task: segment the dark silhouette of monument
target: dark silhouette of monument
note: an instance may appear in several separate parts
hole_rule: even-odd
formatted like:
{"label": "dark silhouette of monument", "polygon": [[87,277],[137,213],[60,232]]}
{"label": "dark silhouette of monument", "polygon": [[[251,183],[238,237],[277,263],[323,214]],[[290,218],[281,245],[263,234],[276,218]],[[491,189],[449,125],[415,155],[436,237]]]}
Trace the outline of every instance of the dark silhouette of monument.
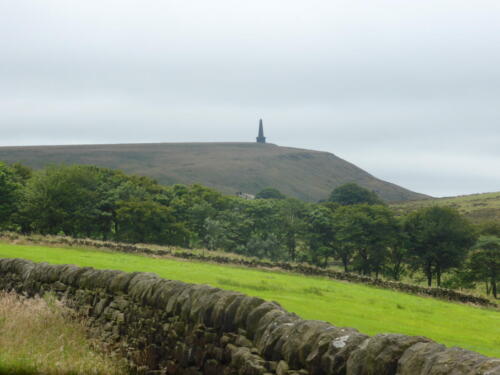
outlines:
{"label": "dark silhouette of monument", "polygon": [[266,143],[266,137],[264,136],[263,125],[262,119],[260,119],[259,122],[259,131],[257,139],[256,137],[257,143],[262,143],[262,144]]}

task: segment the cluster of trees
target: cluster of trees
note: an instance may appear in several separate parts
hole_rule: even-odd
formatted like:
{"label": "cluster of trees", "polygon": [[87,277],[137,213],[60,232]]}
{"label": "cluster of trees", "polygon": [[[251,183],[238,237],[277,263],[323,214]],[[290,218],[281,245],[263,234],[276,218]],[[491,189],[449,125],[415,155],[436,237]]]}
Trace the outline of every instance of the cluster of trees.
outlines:
{"label": "cluster of trees", "polygon": [[222,194],[200,185],[187,186],[181,185],[163,186],[148,177],[129,176],[119,171],[91,166],[52,166],[35,172],[19,164],[7,165],[0,163],[0,228],[28,233],[56,234],[135,243],[150,243],[188,247],[200,247],[268,259],[307,262],[318,266],[341,265],[346,272],[356,272],[377,277],[383,275],[397,280],[416,271],[426,276],[429,287],[434,282],[441,286],[443,274],[448,274],[447,286],[469,286],[478,281],[485,282],[488,290],[496,295],[497,282],[500,271],[500,225],[494,224],[479,230],[452,208],[434,207],[419,210],[404,217],[395,217],[392,211],[374,193],[354,184],[346,184],[334,190],[327,201],[318,203],[307,203],[287,197],[275,189],[266,189],[259,193],[256,200],[246,200]]}

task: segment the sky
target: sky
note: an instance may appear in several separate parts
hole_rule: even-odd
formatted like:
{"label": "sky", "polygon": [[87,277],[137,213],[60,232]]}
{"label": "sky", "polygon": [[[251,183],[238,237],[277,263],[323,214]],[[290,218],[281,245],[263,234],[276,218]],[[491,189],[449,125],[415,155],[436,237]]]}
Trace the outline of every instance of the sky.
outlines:
{"label": "sky", "polygon": [[374,176],[434,197],[500,191],[500,1],[496,0],[320,0],[154,0],[0,0],[0,146],[28,145],[157,142],[254,142],[260,117],[269,143],[326,151],[354,163]]}

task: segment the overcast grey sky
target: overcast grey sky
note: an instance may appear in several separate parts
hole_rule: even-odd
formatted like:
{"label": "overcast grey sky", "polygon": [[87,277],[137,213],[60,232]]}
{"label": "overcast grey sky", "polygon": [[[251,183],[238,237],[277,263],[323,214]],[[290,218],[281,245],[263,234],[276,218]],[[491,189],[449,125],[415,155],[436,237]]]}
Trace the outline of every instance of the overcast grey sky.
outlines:
{"label": "overcast grey sky", "polygon": [[419,192],[441,196],[500,190],[500,0],[419,0],[251,0],[0,0],[0,145],[217,141],[254,141],[259,117],[263,118],[269,143],[328,151],[354,163],[378,177]]}

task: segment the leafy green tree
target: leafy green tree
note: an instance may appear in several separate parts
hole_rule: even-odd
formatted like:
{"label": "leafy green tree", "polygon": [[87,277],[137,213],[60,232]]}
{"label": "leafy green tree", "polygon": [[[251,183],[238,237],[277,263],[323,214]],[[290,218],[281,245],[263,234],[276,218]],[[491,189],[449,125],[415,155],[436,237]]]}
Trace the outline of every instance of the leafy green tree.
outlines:
{"label": "leafy green tree", "polygon": [[215,219],[221,223],[223,230],[223,235],[219,241],[220,246],[224,251],[231,252],[236,252],[236,248],[244,249],[250,238],[254,230],[254,222],[245,213],[241,207],[232,207],[234,208],[219,212]]}
{"label": "leafy green tree", "polygon": [[62,232],[69,235],[77,237],[81,234],[90,235],[95,231],[98,213],[94,204],[99,201],[97,191],[98,181],[96,168],[80,166],[65,166],[57,167],[53,166],[35,173],[33,177],[28,182],[23,192],[23,199],[21,207],[21,220],[25,230],[39,232],[43,234],[56,234]]}
{"label": "leafy green tree", "polygon": [[122,241],[136,243],[153,243],[165,245],[174,245],[187,246],[189,239],[189,234],[183,224],[176,222],[171,209],[153,201],[121,201],[116,212],[117,228],[117,238]]}
{"label": "leafy green tree", "polygon": [[272,188],[266,188],[257,193],[255,197],[257,199],[286,199],[286,196],[279,191],[278,189]]}
{"label": "leafy green tree", "polygon": [[17,211],[17,206],[18,204],[21,185],[17,180],[15,171],[10,167],[0,162],[0,228],[12,225],[11,219],[13,214]]}
{"label": "leafy green tree", "polygon": [[388,257],[385,269],[385,273],[395,281],[399,281],[401,277],[405,272],[406,264],[408,261],[408,240],[405,234],[400,226],[398,226],[398,232],[395,236],[395,240],[388,248]]}
{"label": "leafy green tree", "polygon": [[494,298],[498,298],[497,285],[500,278],[500,237],[494,236],[482,236],[475,246],[473,251],[470,256],[467,266],[469,272],[472,280],[481,281],[486,282],[487,288],[487,293],[493,293]]}
{"label": "leafy green tree", "polygon": [[305,238],[309,251],[309,257],[312,264],[320,266],[326,267],[328,263],[328,259],[334,255],[335,248],[334,245],[334,235],[333,216],[332,211],[326,207],[319,205],[311,205],[310,208],[305,217],[306,229],[306,234]]}
{"label": "leafy green tree", "polygon": [[152,180],[145,177],[127,176],[121,172],[92,166],[76,165],[72,166],[52,166],[37,172],[29,179],[24,188],[20,208],[19,220],[24,231],[33,231],[45,234],[54,234],[63,233],[76,237],[84,236],[102,239],[117,238],[117,211],[119,207],[119,202],[132,201],[149,201],[158,202],[165,201],[165,188],[157,184]]}
{"label": "leafy green tree", "polygon": [[406,234],[408,238],[408,249],[414,269],[420,268],[427,277],[428,286],[432,286],[432,277],[436,276],[437,285],[441,286],[441,277],[443,273],[452,268],[461,266],[470,248],[475,242],[477,237],[471,224],[453,208],[433,206],[434,207],[423,208],[408,215],[404,225]]}
{"label": "leafy green tree", "polygon": [[350,267],[355,254],[361,243],[363,238],[363,231],[359,219],[356,219],[356,213],[348,207],[343,207],[340,209],[336,210],[333,214],[334,239],[335,243],[334,249],[336,258],[340,259],[344,268],[344,272],[350,272]]}
{"label": "leafy green tree", "polygon": [[270,233],[268,232],[276,233],[280,224],[280,219],[277,202],[272,200],[241,200],[239,208],[244,215],[249,218],[253,224],[252,229],[253,232]]}
{"label": "leafy green tree", "polygon": [[214,250],[222,247],[223,243],[224,236],[224,232],[225,228],[220,221],[207,217],[205,220],[205,246],[210,250]]}
{"label": "leafy green tree", "polygon": [[207,202],[201,201],[203,202],[195,203],[187,209],[187,218],[185,221],[187,226],[192,233],[191,246],[196,247],[202,245],[207,246],[205,239],[207,236],[207,221],[216,216],[217,210]]}
{"label": "leafy green tree", "polygon": [[299,240],[305,230],[305,224],[304,219],[306,211],[306,205],[302,202],[296,199],[287,199],[281,201],[278,207],[279,213],[278,211],[279,225],[277,231],[280,243],[287,249],[288,255],[288,259],[292,261],[296,261],[297,245]]}
{"label": "leafy green tree", "polygon": [[272,233],[267,234],[263,233],[254,233],[246,245],[246,249],[245,252],[247,256],[252,256],[260,258],[266,258],[275,261],[281,260],[285,258],[286,252],[281,245],[276,235]]}
{"label": "leafy green tree", "polygon": [[14,163],[9,166],[10,167],[14,174],[16,181],[22,185],[25,185],[30,178],[32,177],[33,173],[33,169],[20,163]]}
{"label": "leafy green tree", "polygon": [[392,213],[386,206],[361,204],[342,207],[335,212],[334,217],[335,238],[337,244],[336,249],[336,254],[342,261],[345,271],[347,272],[349,264],[352,260],[356,269],[364,275],[369,275],[374,272],[377,278],[382,271],[388,258],[390,248],[395,245],[399,234],[397,222]]}
{"label": "leafy green tree", "polygon": [[191,243],[195,246],[205,242],[206,232],[205,220],[208,218],[213,219],[218,213],[227,209],[230,205],[230,199],[220,193],[206,187],[199,185],[186,186],[182,185],[173,185],[175,186],[165,188],[167,198],[161,203],[173,209],[173,213],[177,221],[184,222],[192,234]]}
{"label": "leafy green tree", "polygon": [[379,205],[383,205],[384,203],[378,196],[376,193],[360,186],[354,183],[348,183],[335,188],[332,192],[329,198],[329,202],[335,202],[339,204],[344,206],[349,205],[362,204]]}

